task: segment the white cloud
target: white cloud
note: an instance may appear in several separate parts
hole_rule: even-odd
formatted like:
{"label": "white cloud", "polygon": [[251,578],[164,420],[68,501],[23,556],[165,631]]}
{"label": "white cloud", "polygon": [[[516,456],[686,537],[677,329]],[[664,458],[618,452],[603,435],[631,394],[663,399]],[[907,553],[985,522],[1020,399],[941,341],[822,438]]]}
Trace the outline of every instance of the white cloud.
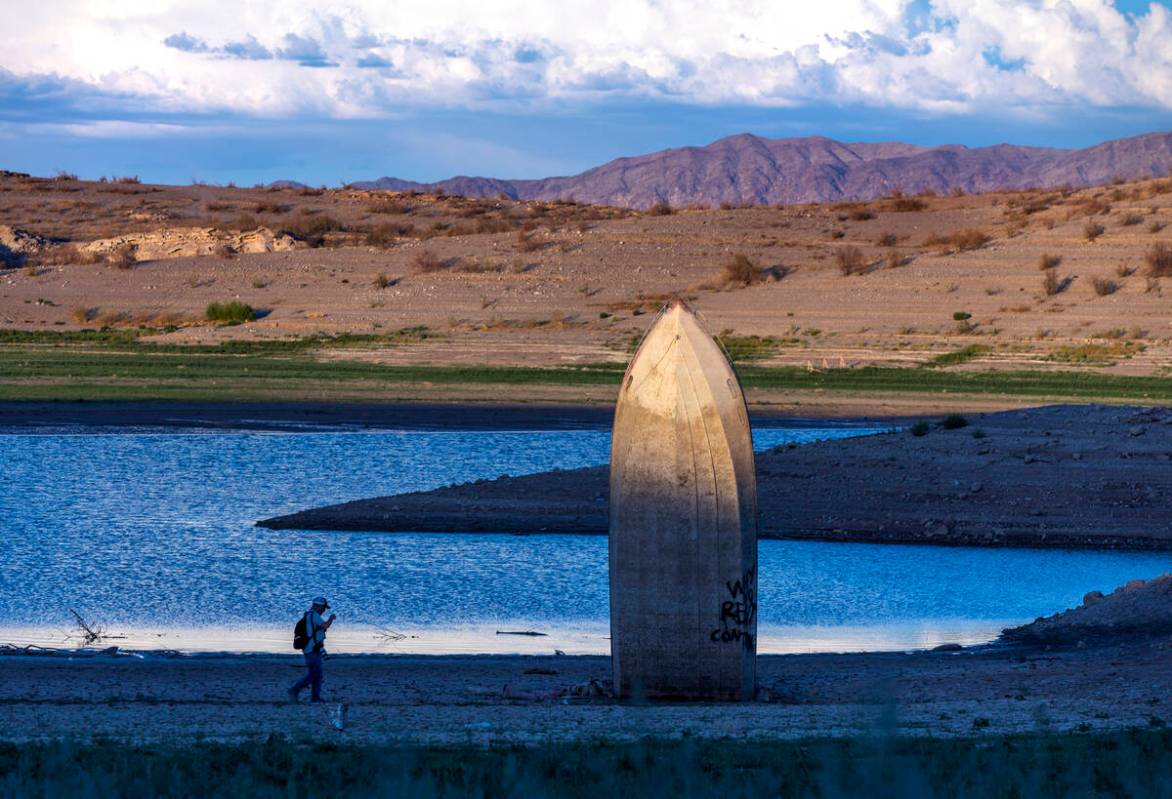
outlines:
{"label": "white cloud", "polygon": [[633,98],[666,99],[685,103],[790,106],[813,102],[856,103],[948,114],[993,109],[1031,115],[1056,104],[1172,108],[1172,13],[1157,3],[1141,15],[1123,15],[1107,0],[931,0],[927,8],[910,0],[835,0],[803,5],[756,0],[588,0],[472,2],[468,0],[340,0],[317,12],[300,2],[240,3],[230,0],[46,0],[22,8],[22,23],[7,33],[0,66],[20,78],[50,75],[106,93],[132,95],[148,109],[188,112],[226,111],[267,116],[309,114],[333,117],[378,117],[413,107],[502,107]]}

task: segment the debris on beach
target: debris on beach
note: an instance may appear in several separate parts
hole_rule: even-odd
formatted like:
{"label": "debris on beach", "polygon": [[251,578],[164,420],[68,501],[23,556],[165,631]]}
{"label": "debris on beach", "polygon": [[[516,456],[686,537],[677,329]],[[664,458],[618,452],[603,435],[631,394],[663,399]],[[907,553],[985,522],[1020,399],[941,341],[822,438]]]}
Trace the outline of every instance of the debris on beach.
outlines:
{"label": "debris on beach", "polygon": [[543,637],[547,637],[548,634],[531,630],[525,631],[505,631],[497,630],[495,635],[513,635],[522,636]]}
{"label": "debris on beach", "polygon": [[101,626],[94,622],[88,622],[75,610],[71,608],[70,611],[76,622],[74,633],[67,635],[67,639],[75,637],[80,637],[83,642],[83,646],[90,646],[108,637],[105,627]]}
{"label": "debris on beach", "polygon": [[1160,635],[1172,632],[1172,573],[1167,573],[1149,580],[1133,580],[1106,595],[1096,590],[1086,594],[1081,605],[1047,617],[1041,617],[1028,624],[1004,630],[1001,637],[1008,641],[1032,643],[1069,643],[1124,636],[1139,636]]}

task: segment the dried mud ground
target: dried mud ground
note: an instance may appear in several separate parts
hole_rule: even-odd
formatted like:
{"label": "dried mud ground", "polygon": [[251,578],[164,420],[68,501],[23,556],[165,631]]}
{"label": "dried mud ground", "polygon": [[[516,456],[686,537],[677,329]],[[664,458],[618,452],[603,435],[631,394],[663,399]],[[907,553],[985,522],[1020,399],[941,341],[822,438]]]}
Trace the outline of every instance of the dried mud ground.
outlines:
{"label": "dried mud ground", "polygon": [[579,699],[540,698],[611,674],[606,657],[442,656],[341,656],[326,661],[326,701],[349,703],[347,728],[339,733],[328,724],[330,705],[286,704],[285,688],[303,672],[297,656],[91,656],[7,656],[0,659],[5,679],[0,685],[0,727],[9,741],[72,739],[174,744],[263,738],[275,733],[297,740],[434,744],[611,740],[678,736],[758,738],[846,737],[880,731],[907,735],[962,736],[1041,730],[1059,732],[1162,726],[1172,710],[1172,640],[1162,637],[1052,650],[987,646],[959,652],[935,652],[762,656],[757,659],[761,701],[741,704],[619,704],[608,698]]}

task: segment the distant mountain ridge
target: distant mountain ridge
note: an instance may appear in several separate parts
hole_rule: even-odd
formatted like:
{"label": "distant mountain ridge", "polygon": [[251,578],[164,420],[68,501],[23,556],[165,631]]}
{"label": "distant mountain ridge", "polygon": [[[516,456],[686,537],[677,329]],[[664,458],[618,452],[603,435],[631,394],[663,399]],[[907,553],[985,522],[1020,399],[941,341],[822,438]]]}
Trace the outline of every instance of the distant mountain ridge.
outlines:
{"label": "distant mountain ridge", "polygon": [[947,194],[957,188],[969,193],[1070,184],[1076,187],[1106,183],[1117,177],[1132,179],[1163,176],[1172,172],[1172,131],[1109,141],[1082,150],[1003,145],[975,148],[957,145],[926,147],[897,142],[845,143],[822,137],[766,139],[747,133],[722,138],[706,146],[674,148],[645,155],[619,158],[573,176],[520,180],[459,176],[429,184],[388,177],[349,184],[355,188],[371,190],[435,191],[472,197],[507,196],[514,199],[571,199],[587,203],[644,208],[663,202],[676,206],[735,204],[787,204],[875,199],[897,190],[910,194],[925,191]]}

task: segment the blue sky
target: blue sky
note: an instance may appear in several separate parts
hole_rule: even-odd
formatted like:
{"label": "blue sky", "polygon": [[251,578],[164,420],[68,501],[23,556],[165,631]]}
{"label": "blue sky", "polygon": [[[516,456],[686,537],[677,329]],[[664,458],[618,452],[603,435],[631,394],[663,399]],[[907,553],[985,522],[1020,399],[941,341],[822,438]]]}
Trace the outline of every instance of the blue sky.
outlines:
{"label": "blue sky", "polygon": [[0,52],[0,167],[46,175],[62,169],[86,176],[136,174],[149,181],[258,183],[284,177],[328,185],[386,174],[428,181],[460,173],[526,178],[573,173],[615,157],[692,144],[746,131],[769,137],[820,135],[846,140],[983,145],[1002,142],[1070,147],[1172,127],[1172,17],[1168,2],[1088,0],[826,0],[815,8],[768,2],[627,0],[623,2],[416,1],[339,0],[326,13],[298,3],[134,0],[111,4],[45,1],[34,7],[21,3],[22,23]]}

